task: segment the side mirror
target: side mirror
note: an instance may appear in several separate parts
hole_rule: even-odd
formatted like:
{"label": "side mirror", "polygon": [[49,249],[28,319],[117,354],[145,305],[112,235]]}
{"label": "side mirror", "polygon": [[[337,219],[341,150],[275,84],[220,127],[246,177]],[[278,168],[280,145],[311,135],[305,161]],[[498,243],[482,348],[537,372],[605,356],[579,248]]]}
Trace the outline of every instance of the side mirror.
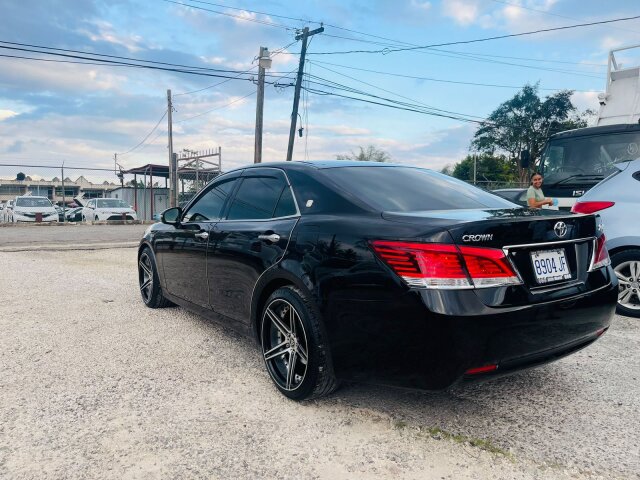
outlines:
{"label": "side mirror", "polygon": [[523,169],[528,169],[530,164],[530,154],[529,150],[522,150],[520,153],[519,163],[520,165],[519,166]]}
{"label": "side mirror", "polygon": [[180,223],[180,219],[182,215],[182,208],[178,207],[174,207],[166,210],[161,213],[161,222],[167,224],[176,226]]}

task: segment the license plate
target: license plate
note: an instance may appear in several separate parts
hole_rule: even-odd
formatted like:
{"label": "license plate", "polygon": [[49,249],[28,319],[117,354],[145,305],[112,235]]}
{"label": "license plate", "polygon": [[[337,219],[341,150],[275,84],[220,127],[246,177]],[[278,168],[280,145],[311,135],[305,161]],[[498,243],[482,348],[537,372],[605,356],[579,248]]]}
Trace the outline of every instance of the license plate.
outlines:
{"label": "license plate", "polygon": [[544,284],[571,278],[571,273],[566,258],[565,249],[550,250],[531,252],[531,258],[536,281],[540,284]]}

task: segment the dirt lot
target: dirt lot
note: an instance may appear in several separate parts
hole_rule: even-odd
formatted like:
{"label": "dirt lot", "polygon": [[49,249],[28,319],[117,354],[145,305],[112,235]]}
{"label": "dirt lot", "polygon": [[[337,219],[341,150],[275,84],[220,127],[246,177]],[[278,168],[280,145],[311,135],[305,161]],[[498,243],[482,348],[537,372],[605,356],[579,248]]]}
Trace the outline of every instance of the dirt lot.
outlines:
{"label": "dirt lot", "polygon": [[282,397],[271,384],[253,342],[178,308],[151,311],[140,302],[137,285],[135,247],[89,251],[48,251],[0,252],[1,282],[0,317],[0,478],[286,478],[547,479],[638,478],[640,459],[640,322],[617,316],[610,331],[595,345],[555,364],[485,384],[460,388],[442,393],[411,392],[366,385],[345,385],[329,398],[298,405]]}

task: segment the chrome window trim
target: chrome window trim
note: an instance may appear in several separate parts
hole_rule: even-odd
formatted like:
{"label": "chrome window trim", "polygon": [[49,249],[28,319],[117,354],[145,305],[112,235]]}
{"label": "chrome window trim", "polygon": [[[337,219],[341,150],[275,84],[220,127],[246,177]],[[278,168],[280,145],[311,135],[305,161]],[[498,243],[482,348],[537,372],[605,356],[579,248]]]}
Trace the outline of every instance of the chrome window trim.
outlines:
{"label": "chrome window trim", "polygon": [[596,237],[590,236],[592,237],[582,237],[584,238],[566,240],[549,242],[537,243],[526,244],[510,245],[502,247],[506,254],[509,249],[520,248],[524,248],[542,246],[554,245],[559,244],[576,243],[580,242],[593,241]]}

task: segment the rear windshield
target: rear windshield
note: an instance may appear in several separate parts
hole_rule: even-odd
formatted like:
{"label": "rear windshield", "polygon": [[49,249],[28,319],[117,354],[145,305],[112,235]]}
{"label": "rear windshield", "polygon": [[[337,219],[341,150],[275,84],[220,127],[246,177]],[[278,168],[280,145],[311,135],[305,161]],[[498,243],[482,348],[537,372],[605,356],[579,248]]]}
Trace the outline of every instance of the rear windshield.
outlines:
{"label": "rear windshield", "polygon": [[355,167],[324,168],[323,172],[342,189],[351,193],[365,203],[378,210],[390,212],[405,212],[433,210],[488,208],[514,208],[518,206],[508,201],[451,177],[428,170],[409,167]]}
{"label": "rear windshield", "polygon": [[97,202],[97,208],[129,208],[129,205],[122,200],[118,199],[98,199]]}
{"label": "rear windshield", "polygon": [[51,202],[47,199],[43,198],[27,197],[24,197],[16,199],[16,206],[29,207],[52,207]]}

